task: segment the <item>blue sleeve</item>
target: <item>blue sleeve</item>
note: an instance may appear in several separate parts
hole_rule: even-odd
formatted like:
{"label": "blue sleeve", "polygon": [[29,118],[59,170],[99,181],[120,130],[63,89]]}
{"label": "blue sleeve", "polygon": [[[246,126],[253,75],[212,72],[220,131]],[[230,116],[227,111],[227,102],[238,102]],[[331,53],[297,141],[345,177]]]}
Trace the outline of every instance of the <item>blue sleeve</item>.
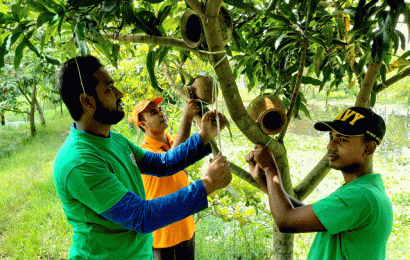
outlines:
{"label": "blue sleeve", "polygon": [[150,200],[144,200],[134,193],[129,192],[116,204],[108,210],[100,214],[107,219],[115,223],[144,234],[149,233],[168,225],[183,219],[200,211],[208,207],[206,190],[201,180],[199,180],[188,186],[166,196]]}
{"label": "blue sleeve", "polygon": [[181,144],[175,148],[168,151],[164,153],[154,153],[147,150],[138,165],[139,169],[142,174],[151,175],[159,177],[169,176],[174,174],[184,169],[198,161],[212,152],[210,145],[203,145],[202,141],[198,133],[194,134],[194,135],[187,139],[187,141]]}

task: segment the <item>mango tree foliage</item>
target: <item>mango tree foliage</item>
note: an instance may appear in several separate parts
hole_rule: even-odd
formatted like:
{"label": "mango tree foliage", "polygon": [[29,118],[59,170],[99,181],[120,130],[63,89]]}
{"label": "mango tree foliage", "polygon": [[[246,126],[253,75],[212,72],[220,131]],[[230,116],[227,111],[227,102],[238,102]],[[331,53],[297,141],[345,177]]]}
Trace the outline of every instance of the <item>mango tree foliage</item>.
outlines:
{"label": "mango tree foliage", "polygon": [[[168,86],[163,81],[162,65],[168,67],[168,72],[176,78],[179,86],[190,82],[191,76],[186,68],[196,57],[212,67],[231,117],[242,133],[253,143],[268,144],[276,158],[280,169],[284,186],[288,193],[302,200],[307,197],[329,171],[326,154],[298,185],[292,185],[284,140],[287,127],[275,138],[265,135],[247,113],[236,84],[238,77],[245,77],[248,89],[258,88],[261,93],[272,93],[283,101],[287,108],[288,122],[302,113],[310,115],[300,86],[313,86],[320,91],[325,89],[329,92],[341,88],[354,88],[358,90],[356,106],[372,107],[377,99],[377,94],[410,74],[408,58],[409,52],[399,55],[406,45],[405,36],[394,28],[402,16],[406,25],[410,24],[409,6],[402,0],[377,1],[351,0],[338,1],[298,0],[279,1],[211,0],[201,2],[197,0],[176,1],[170,0],[123,1],[111,0],[9,0],[0,4],[0,68],[5,66],[4,58],[7,53],[14,52],[13,66],[17,69],[30,51],[39,58],[54,65],[78,54],[97,53],[103,55],[114,67],[123,60],[139,56],[139,45],[146,44],[148,48],[144,57],[144,64],[152,89],[162,93]],[[194,48],[190,47],[181,39],[180,20],[183,13],[190,7],[199,17],[206,44]],[[292,235],[276,234],[273,242],[275,259],[292,259]],[[221,6],[227,9],[233,24],[232,36],[227,44],[223,43],[218,14]],[[235,174],[256,186],[245,170],[232,165]],[[395,70],[395,75],[388,78],[387,72]],[[53,54],[46,53],[48,48],[53,48]]]}

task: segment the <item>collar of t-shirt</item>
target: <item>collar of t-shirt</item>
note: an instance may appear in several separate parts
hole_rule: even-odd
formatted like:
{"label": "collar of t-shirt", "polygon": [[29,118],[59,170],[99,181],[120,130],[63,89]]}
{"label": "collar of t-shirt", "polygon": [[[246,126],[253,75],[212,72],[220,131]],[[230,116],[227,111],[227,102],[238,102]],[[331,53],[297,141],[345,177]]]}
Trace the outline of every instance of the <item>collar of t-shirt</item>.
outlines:
{"label": "collar of t-shirt", "polygon": [[[79,131],[80,132],[88,134],[99,137],[104,138],[109,138],[111,133],[112,132],[109,132],[109,136],[108,137],[104,135],[100,134],[96,134],[92,132],[88,131]],[[72,128],[78,131],[75,124],[76,123],[73,123]]]}
{"label": "collar of t-shirt", "polygon": [[146,135],[145,136],[144,144],[146,144],[151,147],[153,148],[157,148],[165,151],[169,150],[172,146],[175,138],[166,133],[165,132],[166,138],[167,138],[169,142],[171,147],[170,147],[166,144],[165,144],[150,136]]}

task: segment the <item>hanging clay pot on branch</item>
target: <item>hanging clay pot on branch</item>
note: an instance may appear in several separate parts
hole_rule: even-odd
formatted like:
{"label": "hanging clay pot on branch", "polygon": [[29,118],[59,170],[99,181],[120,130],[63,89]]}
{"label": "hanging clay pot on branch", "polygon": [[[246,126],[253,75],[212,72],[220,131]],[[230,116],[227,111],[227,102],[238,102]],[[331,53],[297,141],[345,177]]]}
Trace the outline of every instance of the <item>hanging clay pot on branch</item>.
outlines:
{"label": "hanging clay pot on branch", "polygon": [[274,135],[280,133],[284,128],[286,124],[287,120],[286,110],[282,102],[279,98],[275,97],[271,94],[266,94],[256,98],[252,100],[247,109],[248,112],[251,117],[260,127],[262,131],[266,134],[270,135]]}
{"label": "hanging clay pot on branch", "polygon": [[199,75],[201,76],[196,77],[191,86],[185,86],[184,89],[189,97],[196,99],[198,99],[203,102],[204,102],[208,105],[212,104],[215,102],[216,98],[217,88],[214,89],[214,85],[213,78],[210,76]]}
{"label": "hanging clay pot on branch", "polygon": [[[202,23],[198,15],[192,10],[188,8],[184,13],[181,18],[181,34],[184,41],[186,45],[192,48],[197,48],[202,47],[203,49],[207,49],[207,45],[205,39]],[[228,12],[225,8],[221,6],[219,13],[219,23],[222,33],[223,45],[226,45],[228,41],[232,34],[233,28],[233,23],[231,18]]]}

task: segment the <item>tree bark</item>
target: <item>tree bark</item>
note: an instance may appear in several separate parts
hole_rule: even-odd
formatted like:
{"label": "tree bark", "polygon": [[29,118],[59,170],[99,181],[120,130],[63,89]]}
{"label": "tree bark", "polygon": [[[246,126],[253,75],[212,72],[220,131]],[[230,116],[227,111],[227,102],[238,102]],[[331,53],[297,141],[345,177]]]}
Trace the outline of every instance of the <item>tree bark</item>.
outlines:
{"label": "tree bark", "polygon": [[1,125],[5,125],[5,112],[4,111],[0,111],[0,119]]}
{"label": "tree bark", "polygon": [[275,260],[292,260],[294,259],[293,255],[294,239],[294,234],[286,233],[280,233],[275,225],[273,227],[273,250],[272,259]]}
{"label": "tree bark", "polygon": [[36,85],[33,85],[32,93],[30,103],[30,112],[29,116],[30,126],[31,136],[34,137],[36,133],[35,121],[35,117],[36,99]]}
{"label": "tree bark", "polygon": [[37,98],[36,97],[35,102],[36,108],[39,115],[41,124],[44,125],[46,124],[45,118],[44,117],[43,110],[38,102]]}
{"label": "tree bark", "polygon": [[372,61],[369,65],[367,72],[364,79],[358,95],[356,101],[355,106],[362,107],[368,107],[370,98],[375,82],[380,70],[381,65],[382,65],[381,61],[376,62]]}

